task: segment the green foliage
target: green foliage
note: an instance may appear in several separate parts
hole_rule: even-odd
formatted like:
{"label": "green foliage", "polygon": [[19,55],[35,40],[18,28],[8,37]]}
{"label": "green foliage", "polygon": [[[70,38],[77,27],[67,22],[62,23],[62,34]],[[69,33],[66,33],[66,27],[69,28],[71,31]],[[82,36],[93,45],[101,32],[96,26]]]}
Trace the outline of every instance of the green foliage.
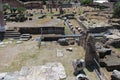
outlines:
{"label": "green foliage", "polygon": [[60,1],[58,1],[58,4],[61,5],[63,3]]}
{"label": "green foliage", "polygon": [[9,21],[22,22],[23,22],[27,20],[27,16],[26,18],[24,14],[13,14],[11,15],[5,20]]}
{"label": "green foliage", "polygon": [[7,16],[7,21],[14,21],[19,22],[17,21],[22,22],[28,19],[26,18],[24,12],[27,10],[23,7],[12,7],[9,9],[11,13],[10,13],[8,18]]}
{"label": "green foliage", "polygon": [[17,11],[17,7],[11,7],[10,9],[11,13],[15,13]]}
{"label": "green foliage", "polygon": [[7,4],[4,4],[2,5],[4,14],[8,14],[7,13],[6,11],[11,7]]}
{"label": "green foliage", "polygon": [[48,0],[42,0],[42,2],[45,6],[46,5],[46,1]]}
{"label": "green foliage", "polygon": [[3,7],[3,11],[5,11],[9,9],[9,5],[7,4],[3,4],[2,7]]}
{"label": "green foliage", "polygon": [[87,5],[92,3],[94,1],[92,0],[80,0],[81,4],[83,5]]}
{"label": "green foliage", "polygon": [[117,2],[114,9],[114,15],[115,17],[119,17],[120,19],[120,2]]}
{"label": "green foliage", "polygon": [[24,22],[26,19],[27,21],[27,19],[24,14],[19,14],[21,15],[18,15],[16,19],[20,22]]}
{"label": "green foliage", "polygon": [[17,9],[18,13],[24,13],[26,10],[26,8],[22,7],[18,7]]}

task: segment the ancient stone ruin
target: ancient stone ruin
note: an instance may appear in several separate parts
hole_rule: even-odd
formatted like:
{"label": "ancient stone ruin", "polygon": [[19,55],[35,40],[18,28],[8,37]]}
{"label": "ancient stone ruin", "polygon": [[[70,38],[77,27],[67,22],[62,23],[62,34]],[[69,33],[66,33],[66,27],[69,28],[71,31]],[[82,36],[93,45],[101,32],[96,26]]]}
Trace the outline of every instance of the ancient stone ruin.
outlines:
{"label": "ancient stone ruin", "polygon": [[19,71],[13,72],[0,73],[0,80],[59,80],[67,78],[66,77],[66,75],[63,65],[60,63],[55,62],[57,63],[48,63],[44,65],[40,66],[22,67],[23,68]]}

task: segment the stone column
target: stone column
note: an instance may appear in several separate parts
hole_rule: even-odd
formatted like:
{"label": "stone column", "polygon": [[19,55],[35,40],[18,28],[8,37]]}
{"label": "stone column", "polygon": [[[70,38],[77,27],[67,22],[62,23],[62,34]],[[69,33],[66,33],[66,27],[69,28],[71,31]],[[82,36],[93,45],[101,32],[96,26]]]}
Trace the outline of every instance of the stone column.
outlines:
{"label": "stone column", "polygon": [[0,32],[4,32],[5,30],[4,22],[4,18],[2,6],[2,0],[0,0]]}

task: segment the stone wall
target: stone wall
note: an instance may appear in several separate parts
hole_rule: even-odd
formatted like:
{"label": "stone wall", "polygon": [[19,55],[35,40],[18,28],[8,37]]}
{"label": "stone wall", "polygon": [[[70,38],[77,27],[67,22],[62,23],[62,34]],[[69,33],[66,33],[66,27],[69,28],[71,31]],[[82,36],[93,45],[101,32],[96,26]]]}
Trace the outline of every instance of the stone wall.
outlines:
{"label": "stone wall", "polygon": [[120,31],[120,26],[112,25],[114,26],[106,26],[93,28],[89,28],[89,32],[92,33],[99,33],[107,31],[109,29],[119,29]]}
{"label": "stone wall", "polygon": [[86,65],[93,65],[94,63],[94,59],[99,60],[98,57],[95,47],[95,43],[96,43],[95,39],[92,35],[91,37],[91,34],[88,34],[86,40],[86,45],[85,43],[86,47],[85,48],[86,52],[85,57]]}
{"label": "stone wall", "polygon": [[80,45],[84,48],[86,52],[85,55],[85,59],[86,65],[88,65],[89,66],[94,64],[94,58],[97,60],[99,60],[99,58],[96,51],[95,45],[96,41],[94,36],[91,36],[93,35],[87,32],[89,31],[85,31],[83,35],[82,33],[82,36],[80,38]]}
{"label": "stone wall", "polygon": [[27,1],[24,5],[25,8],[30,9],[43,9],[43,6],[41,2],[32,2],[34,3],[31,2],[27,3]]}
{"label": "stone wall", "polygon": [[40,33],[45,34],[63,34],[64,36],[64,27],[56,27],[53,26],[49,27],[23,27],[19,28],[19,32],[23,34],[42,34]]}
{"label": "stone wall", "polygon": [[43,4],[39,1],[36,1],[24,2],[17,0],[3,0],[3,3],[7,3],[12,7],[24,7],[28,9],[35,9],[33,8],[42,9],[43,8]]}
{"label": "stone wall", "polygon": [[12,7],[20,7],[24,6],[24,4],[18,0],[3,0],[3,3],[7,3]]}
{"label": "stone wall", "polygon": [[110,26],[105,26],[99,27],[91,28],[83,23],[84,22],[79,19],[76,19],[79,24],[83,27],[83,29],[87,30],[89,33],[99,33],[107,31],[109,29],[119,29],[120,31],[120,26],[116,25]]}
{"label": "stone wall", "polygon": [[[62,8],[71,8],[72,6],[72,4],[62,4]],[[55,7],[59,8],[59,5],[54,4],[52,7],[53,8],[57,8]],[[49,8],[49,6],[52,4],[47,4],[46,7]]]}

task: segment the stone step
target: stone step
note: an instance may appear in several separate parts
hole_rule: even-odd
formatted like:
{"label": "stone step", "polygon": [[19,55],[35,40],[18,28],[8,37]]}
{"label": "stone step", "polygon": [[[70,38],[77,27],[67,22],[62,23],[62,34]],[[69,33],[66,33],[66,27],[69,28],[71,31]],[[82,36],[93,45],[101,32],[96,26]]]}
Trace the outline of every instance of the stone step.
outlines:
{"label": "stone step", "polygon": [[4,39],[12,38],[13,39],[20,39],[20,37],[4,37]]}
{"label": "stone step", "polygon": [[7,29],[4,35],[4,37],[5,39],[10,38],[16,39],[20,39],[20,35],[22,34],[12,29],[9,29],[8,31]]}
{"label": "stone step", "polygon": [[14,33],[6,33],[3,35],[22,35],[20,33],[16,33],[12,32]]}

